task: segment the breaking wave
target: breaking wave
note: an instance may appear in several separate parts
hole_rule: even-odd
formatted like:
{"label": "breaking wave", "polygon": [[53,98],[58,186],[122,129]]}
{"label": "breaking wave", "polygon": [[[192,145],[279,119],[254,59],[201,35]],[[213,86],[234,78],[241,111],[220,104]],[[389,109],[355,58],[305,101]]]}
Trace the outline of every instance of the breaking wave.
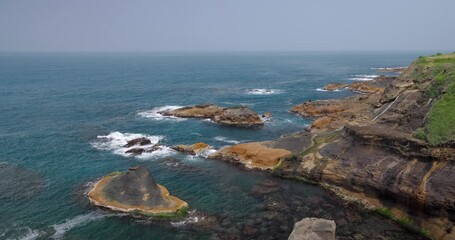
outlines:
{"label": "breaking wave", "polygon": [[[131,133],[127,133],[113,132],[107,135],[97,136],[97,140],[96,140],[90,144],[97,149],[102,150],[109,150],[116,154],[128,157],[133,155],[129,153],[125,153],[128,151],[139,146],[124,147],[128,142],[134,139],[141,138],[145,138],[149,139],[151,143],[147,145],[143,145],[139,147],[146,149],[153,147],[159,143],[165,137],[161,136],[152,136],[143,134]],[[135,157],[143,159],[145,158],[160,157],[168,156],[176,152],[167,146],[158,145],[153,151],[149,152],[145,152]]]}
{"label": "breaking wave", "polygon": [[246,89],[246,94],[251,95],[267,95],[278,94],[283,93],[283,91],[278,89],[248,89],[247,91]]}
{"label": "breaking wave", "polygon": [[227,137],[220,136],[218,136],[214,138],[217,141],[233,144],[238,144],[241,142],[236,140],[225,138]]}
{"label": "breaking wave", "polygon": [[183,121],[188,119],[171,116],[165,116],[159,113],[163,111],[174,110],[180,108],[182,108],[182,106],[176,106],[168,105],[170,106],[165,106],[153,108],[153,109],[140,112],[137,113],[137,116],[138,115],[145,118],[156,120],[164,120]]}
{"label": "breaking wave", "polygon": [[350,79],[349,77],[349,80],[358,81],[369,81],[373,80],[380,75],[353,75],[353,77],[352,75]]}

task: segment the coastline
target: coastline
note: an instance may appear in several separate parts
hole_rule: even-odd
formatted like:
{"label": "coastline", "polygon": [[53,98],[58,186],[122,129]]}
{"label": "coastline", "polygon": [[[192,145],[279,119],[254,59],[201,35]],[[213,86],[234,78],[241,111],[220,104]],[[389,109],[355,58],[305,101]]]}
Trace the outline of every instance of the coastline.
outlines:
{"label": "coastline", "polygon": [[[311,101],[292,107],[291,112],[315,119],[305,134],[297,133],[282,137],[272,142],[288,142],[280,147],[289,150],[293,137],[300,140],[299,147],[292,150],[292,156],[281,157],[277,158],[278,162],[267,167],[261,166],[260,169],[268,169],[275,175],[280,177],[301,180],[319,185],[345,200],[356,203],[368,210],[395,221],[405,229],[438,239],[455,239],[454,225],[452,221],[455,192],[452,187],[455,183],[455,179],[450,177],[452,168],[455,164],[455,149],[451,143],[435,145],[415,137],[415,131],[427,122],[426,118],[444,93],[438,98],[429,98],[426,93],[432,86],[435,77],[417,81],[415,72],[420,70],[420,58],[405,69],[386,69],[390,71],[403,71],[400,76],[388,78],[378,77],[372,81],[364,84],[369,89],[383,89],[378,91],[361,92],[355,96],[340,99]],[[240,162],[250,168],[254,159],[251,154],[239,155],[228,148],[221,150],[225,152],[212,157],[231,162]],[[429,62],[439,61],[440,55],[428,57]],[[422,69],[431,68],[421,74],[427,74],[438,65],[434,64]],[[301,138],[311,139],[310,143],[302,143]],[[253,142],[249,144],[267,144],[264,142]],[[451,61],[453,54],[446,57]],[[449,71],[454,69],[450,64]]]}

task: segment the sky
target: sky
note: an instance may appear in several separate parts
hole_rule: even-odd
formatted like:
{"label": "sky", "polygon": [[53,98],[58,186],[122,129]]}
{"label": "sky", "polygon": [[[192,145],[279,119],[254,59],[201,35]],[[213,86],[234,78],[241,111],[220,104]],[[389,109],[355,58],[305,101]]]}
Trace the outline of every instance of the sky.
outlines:
{"label": "sky", "polygon": [[72,0],[0,0],[0,51],[118,51],[122,52],[229,51],[420,51],[442,50],[455,52],[455,0],[257,0]]}

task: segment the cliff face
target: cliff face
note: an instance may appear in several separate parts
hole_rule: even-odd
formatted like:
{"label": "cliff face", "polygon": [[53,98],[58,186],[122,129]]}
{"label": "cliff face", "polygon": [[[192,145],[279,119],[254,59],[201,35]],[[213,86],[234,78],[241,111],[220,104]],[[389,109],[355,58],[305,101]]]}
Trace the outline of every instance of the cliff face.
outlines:
{"label": "cliff face", "polygon": [[[419,58],[398,77],[384,84],[385,90],[380,96],[376,93],[365,96],[358,102],[354,102],[349,99],[331,100],[325,104],[310,102],[296,106],[291,110],[305,116],[318,118],[311,129],[316,140],[323,133],[341,126],[344,129],[333,132],[334,140],[321,142],[296,155],[294,159],[285,158],[275,172],[280,175],[303,177],[314,181],[327,183],[361,195],[399,203],[405,211],[427,214],[424,220],[416,218],[418,224],[428,229],[436,239],[455,239],[455,160],[455,54]],[[335,120],[327,125],[325,131],[321,131],[317,120],[327,116]],[[363,106],[356,109],[351,106]]]}

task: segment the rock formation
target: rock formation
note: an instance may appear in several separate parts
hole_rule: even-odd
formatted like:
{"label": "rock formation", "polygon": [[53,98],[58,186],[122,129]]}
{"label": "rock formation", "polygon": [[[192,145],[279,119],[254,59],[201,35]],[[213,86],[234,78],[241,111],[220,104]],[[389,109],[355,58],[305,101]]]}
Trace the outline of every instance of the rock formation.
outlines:
{"label": "rock formation", "polygon": [[[455,54],[421,58],[416,61],[398,77],[380,77],[375,80],[375,88],[368,93],[335,100],[323,100],[306,102],[293,107],[290,112],[315,119],[308,132],[283,137],[275,141],[250,143],[235,145],[219,151],[214,157],[250,166],[257,162],[263,169],[272,169],[273,173],[280,176],[320,183],[347,199],[359,201],[364,205],[373,208],[390,206],[390,199],[394,202],[393,209],[398,218],[405,216],[411,218],[415,224],[428,230],[433,238],[446,240],[455,238],[455,127]],[[267,158],[270,154],[260,156],[256,150],[265,147],[269,151],[278,149],[290,151],[277,158]],[[269,159],[265,164],[264,159]]]}
{"label": "rock formation", "polygon": [[316,218],[305,218],[300,221],[295,223],[293,230],[288,239],[289,240],[335,240],[335,236],[336,226],[335,222],[333,220],[329,220]]}
{"label": "rock formation", "polygon": [[242,144],[226,147],[209,156],[209,158],[218,159],[242,164],[249,168],[253,168],[268,169],[273,168],[280,160],[283,157],[291,154],[291,152],[285,149],[271,148],[261,143],[245,143]]}
{"label": "rock formation", "polygon": [[199,154],[205,150],[206,150],[212,147],[211,146],[207,144],[202,142],[200,142],[190,145],[178,145],[172,148],[174,149],[174,150],[185,153],[193,155],[195,155]]}
{"label": "rock formation", "polygon": [[215,122],[223,125],[232,126],[243,127],[262,126],[264,123],[260,118],[258,114],[252,111],[246,107],[220,107],[215,105],[209,104],[204,105],[198,105],[185,107],[177,109],[160,112],[160,114],[167,116],[173,116],[185,118],[197,118],[210,119]]}
{"label": "rock formation", "polygon": [[136,145],[142,146],[151,144],[151,141],[148,139],[144,137],[140,137],[142,138],[138,138],[128,141],[127,143],[124,147],[128,148]]}
{"label": "rock formation", "polygon": [[137,213],[149,216],[172,216],[186,210],[189,204],[169,194],[168,190],[163,186],[156,183],[148,169],[141,166],[131,168],[125,173],[118,173],[105,176],[99,181],[95,185],[88,193],[88,198],[92,204],[118,211],[130,213]]}

